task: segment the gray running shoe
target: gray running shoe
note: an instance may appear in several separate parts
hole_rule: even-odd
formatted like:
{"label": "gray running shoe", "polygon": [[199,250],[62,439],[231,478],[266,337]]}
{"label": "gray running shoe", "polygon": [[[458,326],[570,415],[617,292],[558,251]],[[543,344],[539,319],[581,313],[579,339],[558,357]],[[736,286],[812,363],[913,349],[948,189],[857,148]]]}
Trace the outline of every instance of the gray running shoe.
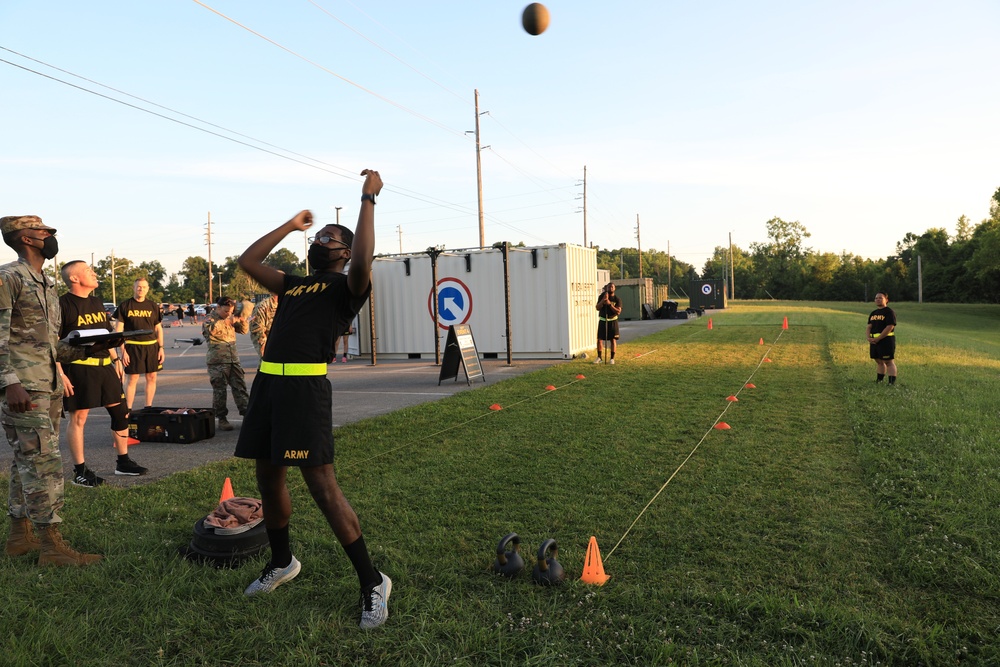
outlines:
{"label": "gray running shoe", "polygon": [[388,618],[387,602],[392,590],[392,581],[385,573],[380,573],[382,578],[381,584],[361,591],[361,614],[360,627],[367,630],[376,628],[385,623]]}
{"label": "gray running shoe", "polygon": [[282,584],[294,578],[300,571],[301,567],[301,563],[293,556],[289,565],[285,567],[281,568],[269,565],[264,568],[260,577],[250,584],[245,590],[245,595],[250,596],[260,593],[269,593]]}

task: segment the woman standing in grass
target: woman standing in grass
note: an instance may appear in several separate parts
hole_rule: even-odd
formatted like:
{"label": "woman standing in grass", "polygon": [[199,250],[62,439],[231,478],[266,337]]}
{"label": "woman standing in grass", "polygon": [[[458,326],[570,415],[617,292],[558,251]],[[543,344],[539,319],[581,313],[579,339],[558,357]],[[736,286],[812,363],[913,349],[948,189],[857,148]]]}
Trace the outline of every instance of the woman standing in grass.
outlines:
{"label": "woman standing in grass", "polygon": [[896,319],[894,311],[888,307],[888,297],[886,293],[880,292],[875,295],[875,304],[877,308],[869,315],[866,333],[870,347],[870,358],[876,361],[877,375],[876,383],[881,383],[887,374],[889,385],[895,385],[897,370],[894,360]]}

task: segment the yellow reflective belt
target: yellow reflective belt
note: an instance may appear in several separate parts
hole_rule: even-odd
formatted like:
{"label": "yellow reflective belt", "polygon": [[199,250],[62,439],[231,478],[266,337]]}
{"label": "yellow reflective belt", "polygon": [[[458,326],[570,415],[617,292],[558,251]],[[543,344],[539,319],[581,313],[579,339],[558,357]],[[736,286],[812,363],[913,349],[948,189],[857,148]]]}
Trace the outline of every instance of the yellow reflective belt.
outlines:
{"label": "yellow reflective belt", "polygon": [[149,345],[156,344],[158,340],[144,341],[126,340],[125,343],[135,345]]}
{"label": "yellow reflective belt", "polygon": [[260,367],[260,371],[266,374],[282,376],[325,376],[327,373],[327,364],[323,363],[281,363],[261,361]]}
{"label": "yellow reflective belt", "polygon": [[111,364],[112,360],[106,357],[104,358],[90,358],[79,360],[75,360],[70,363],[74,364],[92,366],[103,366]]}
{"label": "yellow reflective belt", "polygon": [[610,318],[600,317],[598,318],[602,321],[616,321],[618,318],[618,316],[617,316]]}

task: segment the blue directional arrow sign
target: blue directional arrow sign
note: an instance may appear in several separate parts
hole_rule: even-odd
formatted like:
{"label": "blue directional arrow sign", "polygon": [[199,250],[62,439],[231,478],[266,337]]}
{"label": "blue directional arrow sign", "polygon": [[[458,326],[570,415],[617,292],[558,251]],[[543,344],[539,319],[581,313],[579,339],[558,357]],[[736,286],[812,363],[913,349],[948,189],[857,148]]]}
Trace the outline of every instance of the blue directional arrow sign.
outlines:
{"label": "blue directional arrow sign", "polygon": [[[468,322],[472,312],[472,295],[468,287],[456,278],[444,278],[439,281],[437,295],[438,323],[441,328],[446,329],[450,326]],[[433,293],[428,295],[428,309],[431,313]]]}

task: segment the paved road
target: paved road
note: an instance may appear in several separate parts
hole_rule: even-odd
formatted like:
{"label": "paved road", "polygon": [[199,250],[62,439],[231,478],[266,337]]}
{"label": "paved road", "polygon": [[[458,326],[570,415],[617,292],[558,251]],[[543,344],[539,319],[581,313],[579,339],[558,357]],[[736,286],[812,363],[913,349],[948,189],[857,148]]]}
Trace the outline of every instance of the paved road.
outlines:
{"label": "paved road", "polygon": [[[509,368],[503,360],[482,360],[486,383],[478,379],[468,386],[460,369],[458,381],[448,380],[437,386],[441,368],[430,359],[410,360],[380,360],[374,367],[364,358],[331,365],[328,375],[333,385],[335,427],[411,406],[432,401],[485,384],[492,384],[544,367],[568,363],[561,360],[516,360]],[[230,420],[237,428],[231,432],[217,432],[215,437],[190,444],[160,443],[141,443],[130,448],[130,456],[151,471],[143,477],[120,477],[114,475],[115,452],[110,431],[110,419],[104,409],[92,409],[84,432],[87,465],[110,484],[122,486],[151,482],[171,474],[232,457],[241,421],[230,394],[229,400]],[[195,346],[184,340],[201,334],[200,326],[188,325],[181,327],[170,326],[164,330],[166,353],[164,370],[160,372],[154,405],[166,407],[210,407],[212,399],[205,363],[205,345]],[[621,326],[622,341],[627,341],[692,320],[652,320],[648,321],[622,321]],[[249,388],[253,380],[258,359],[248,336],[239,335],[237,344]],[[61,430],[64,467],[68,479],[72,468],[65,442],[66,422],[64,418]],[[10,447],[0,445],[0,465],[9,470],[11,459]],[[144,401],[144,379],[140,381],[135,403],[141,406]]]}

